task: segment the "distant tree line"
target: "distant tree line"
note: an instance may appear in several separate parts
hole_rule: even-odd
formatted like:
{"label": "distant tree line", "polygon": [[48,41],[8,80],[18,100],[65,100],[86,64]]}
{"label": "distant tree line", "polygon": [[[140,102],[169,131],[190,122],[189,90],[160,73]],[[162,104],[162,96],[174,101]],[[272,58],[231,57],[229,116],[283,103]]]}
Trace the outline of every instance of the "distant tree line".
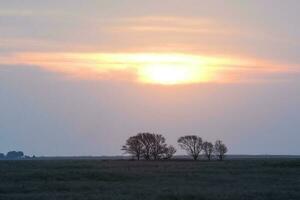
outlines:
{"label": "distant tree line", "polygon": [[0,153],[0,159],[24,159],[29,158],[31,157],[26,155],[21,151],[11,151],[7,152],[7,154]]}
{"label": "distant tree line", "polygon": [[[134,159],[141,160],[139,159],[150,160],[164,160],[171,159],[177,151],[172,145],[167,145],[165,137],[159,134],[151,133],[138,133],[137,135],[129,137],[126,141],[125,145],[121,149],[127,154],[131,155]],[[187,135],[180,137],[177,141],[179,146],[191,157],[195,160],[199,159],[200,155],[204,155],[204,156],[208,161],[214,158],[221,161],[224,160],[226,154],[228,150],[225,144],[221,140],[217,140],[214,144],[207,141],[203,141],[201,137],[194,135]]]}

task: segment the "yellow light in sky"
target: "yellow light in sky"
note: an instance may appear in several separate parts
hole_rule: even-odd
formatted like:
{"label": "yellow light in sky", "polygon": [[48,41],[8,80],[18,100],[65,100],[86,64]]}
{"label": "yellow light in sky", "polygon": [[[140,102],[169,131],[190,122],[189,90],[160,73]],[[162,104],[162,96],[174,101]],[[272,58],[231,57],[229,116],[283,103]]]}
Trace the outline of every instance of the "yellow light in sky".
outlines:
{"label": "yellow light in sky", "polygon": [[149,64],[142,67],[138,70],[139,79],[140,81],[145,83],[162,84],[166,85],[183,84],[187,84],[199,82],[204,81],[208,79],[208,75],[204,70],[200,70],[204,68],[199,65],[200,66],[190,66],[187,64],[181,63],[183,64],[177,65],[179,64],[162,64],[156,63],[158,64]]}
{"label": "yellow light in sky", "polygon": [[184,84],[189,84],[198,82],[207,81],[210,77],[208,66],[205,66],[204,58],[202,61],[199,57],[195,56],[180,54],[146,54],[135,57],[135,60],[139,60],[140,64],[138,68],[138,77],[139,81],[144,83],[159,84],[167,85]]}
{"label": "yellow light in sky", "polygon": [[140,71],[140,79],[143,81],[152,83],[167,84],[178,84],[193,81],[192,78],[193,78],[191,70],[187,67],[186,68],[169,65],[165,65],[157,64],[158,65],[150,66],[152,65],[143,67]]}

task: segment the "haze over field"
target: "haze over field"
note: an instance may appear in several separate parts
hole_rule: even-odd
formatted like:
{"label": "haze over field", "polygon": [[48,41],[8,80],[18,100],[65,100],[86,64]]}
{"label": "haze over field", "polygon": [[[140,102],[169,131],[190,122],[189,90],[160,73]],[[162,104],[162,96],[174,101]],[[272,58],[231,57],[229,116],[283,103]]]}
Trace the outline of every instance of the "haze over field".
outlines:
{"label": "haze over field", "polygon": [[23,1],[0,1],[0,152],[6,152],[13,149],[22,150],[27,154],[50,155],[121,155],[120,148],[128,137],[139,132],[156,132],[165,136],[168,143],[176,145],[177,138],[186,134],[197,134],[206,140],[214,141],[221,138],[229,148],[228,154],[300,154],[299,144],[300,138],[300,39],[299,17],[300,2],[296,0],[254,0],[250,1],[220,0],[185,0],[145,1],[133,0],[113,1],[107,0],[95,1],[65,0]]}

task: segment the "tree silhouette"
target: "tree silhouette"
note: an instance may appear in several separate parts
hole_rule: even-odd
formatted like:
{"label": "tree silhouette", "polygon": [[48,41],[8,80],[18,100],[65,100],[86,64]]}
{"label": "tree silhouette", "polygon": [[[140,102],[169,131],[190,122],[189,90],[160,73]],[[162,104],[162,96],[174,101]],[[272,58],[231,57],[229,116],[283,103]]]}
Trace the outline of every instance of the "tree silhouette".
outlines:
{"label": "tree silhouette", "polygon": [[177,150],[171,145],[167,147],[166,147],[163,154],[163,159],[166,159],[167,160],[172,158],[176,152]]}
{"label": "tree silhouette", "polygon": [[143,145],[140,140],[138,136],[133,136],[129,138],[128,138],[125,145],[122,148],[123,151],[125,151],[125,153],[129,154],[137,158],[137,160],[140,160],[140,157],[142,153],[143,147]]}
{"label": "tree silhouette", "polygon": [[143,145],[142,154],[145,160],[150,160],[151,158],[152,148],[154,141],[154,137],[153,135],[155,134],[147,133],[139,133],[137,136]]}
{"label": "tree silhouette", "polygon": [[165,139],[162,135],[158,134],[150,133],[140,133],[135,136],[130,137],[126,142],[126,143],[122,148],[123,151],[134,156],[139,160],[141,156],[146,160],[151,160],[149,159],[157,160],[165,158],[166,156],[170,158],[173,156],[176,151],[174,147],[167,147],[167,144],[165,143]]}
{"label": "tree silhouette", "polygon": [[183,136],[178,139],[179,146],[183,149],[188,153],[188,155],[192,156],[194,160],[197,160],[202,150],[202,138],[195,135],[186,135],[188,136]]}
{"label": "tree silhouette", "polygon": [[215,142],[214,149],[215,155],[217,156],[218,160],[222,161],[224,159],[225,155],[226,154],[228,150],[225,144],[222,144],[224,143],[220,140],[218,140]]}
{"label": "tree silhouette", "polygon": [[150,153],[153,159],[156,160],[161,159],[167,147],[166,142],[165,144],[165,139],[162,135],[156,134],[151,134],[152,140],[151,149],[151,153]]}
{"label": "tree silhouette", "polygon": [[204,150],[204,155],[206,156],[208,160],[212,160],[211,159],[214,149],[214,145],[210,142],[205,141],[202,146],[203,152]]}
{"label": "tree silhouette", "polygon": [[6,158],[11,159],[20,159],[24,157],[24,153],[21,151],[10,151],[6,154]]}

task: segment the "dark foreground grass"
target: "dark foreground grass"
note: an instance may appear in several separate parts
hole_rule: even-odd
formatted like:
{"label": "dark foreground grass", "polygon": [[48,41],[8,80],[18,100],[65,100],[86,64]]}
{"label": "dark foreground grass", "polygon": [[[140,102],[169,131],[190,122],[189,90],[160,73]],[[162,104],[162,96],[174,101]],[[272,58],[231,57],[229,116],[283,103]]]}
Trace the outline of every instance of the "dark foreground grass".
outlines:
{"label": "dark foreground grass", "polygon": [[222,162],[215,161],[211,162],[174,161],[154,162],[83,160],[51,160],[45,161],[40,160],[32,161],[0,161],[0,199],[7,200],[74,200],[97,200],[101,199],[114,200],[133,200],[137,199],[148,200],[261,200],[300,200],[300,160],[295,159],[277,160],[234,160]]}

